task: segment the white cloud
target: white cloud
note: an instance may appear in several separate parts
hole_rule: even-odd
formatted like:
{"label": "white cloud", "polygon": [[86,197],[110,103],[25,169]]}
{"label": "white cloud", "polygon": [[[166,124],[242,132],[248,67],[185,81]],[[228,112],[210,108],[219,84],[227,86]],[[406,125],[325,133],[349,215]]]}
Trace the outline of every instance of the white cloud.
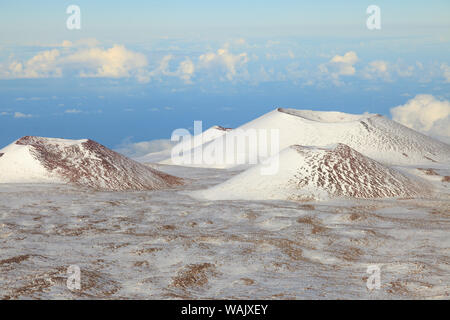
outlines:
{"label": "white cloud", "polygon": [[431,135],[450,137],[450,101],[437,99],[433,96],[428,94],[423,94],[416,96],[403,105],[395,107],[390,110],[394,120],[408,127],[425,133]]}
{"label": "white cloud", "polygon": [[40,52],[30,59],[25,62],[13,61],[5,67],[0,68],[0,78],[4,78],[8,79],[15,78],[40,78],[57,77],[61,77],[62,73],[62,69],[57,65],[57,60],[60,55],[60,51],[56,49]]}
{"label": "white cloud", "polygon": [[15,112],[14,114],[14,118],[29,118],[34,117],[30,114],[26,114],[19,112]]}
{"label": "white cloud", "polygon": [[0,66],[0,78],[8,79],[19,78],[38,78],[61,77],[64,70],[73,70],[78,71],[80,77],[106,77],[111,78],[136,77],[137,81],[146,82],[147,78],[142,75],[146,73],[147,59],[143,54],[129,50],[121,45],[115,45],[111,48],[107,49],[92,47],[96,42],[91,39],[84,42],[78,42],[74,44],[69,41],[65,41],[60,45],[61,49],[56,49],[41,51],[27,61],[23,62],[15,60],[5,65]]}
{"label": "white cloud", "polygon": [[358,59],[357,54],[353,51],[349,51],[342,56],[338,55],[334,56],[331,60],[331,62],[335,63],[354,64],[358,61]]}
{"label": "white cloud", "polygon": [[442,63],[444,64],[441,64],[440,68],[443,74],[444,79],[445,77],[446,82],[450,82],[450,65],[449,67],[446,63]]}
{"label": "white cloud", "polygon": [[381,60],[371,61],[364,69],[363,76],[367,79],[383,78],[385,81],[390,81],[391,79],[388,62]]}
{"label": "white cloud", "polygon": [[355,70],[354,65],[358,60],[357,54],[353,51],[349,51],[342,56],[337,55],[331,59],[330,64],[331,64],[337,67],[337,71],[339,75],[353,75],[355,74]]}
{"label": "white cloud", "polygon": [[238,74],[239,69],[243,68],[249,61],[248,54],[245,52],[238,54],[234,54],[229,51],[227,43],[223,48],[218,49],[217,52],[211,52],[200,55],[199,60],[199,66],[202,68],[209,68],[218,67],[222,68],[225,72],[225,77],[230,81],[234,79]]}
{"label": "white cloud", "polygon": [[153,70],[145,75],[148,79],[149,80],[152,78],[154,78],[162,76],[167,76],[171,75],[171,73],[169,69],[169,64],[172,59],[173,59],[173,55],[169,54],[162,58],[157,67]]}
{"label": "white cloud", "polygon": [[340,76],[351,76],[355,75],[356,71],[354,66],[359,59],[357,55],[354,51],[349,51],[342,56],[338,55],[334,56],[328,63],[319,65],[319,69],[322,73],[329,74],[333,80],[334,79],[337,85]]}
{"label": "white cloud", "polygon": [[185,59],[185,60],[181,62],[177,71],[178,76],[183,80],[188,83],[191,81],[191,77],[192,77],[195,71],[195,67],[192,61],[188,58]]}
{"label": "white cloud", "polygon": [[97,48],[83,49],[69,55],[63,59],[64,63],[74,64],[78,68],[83,68],[80,72],[80,77],[101,77],[116,78],[129,77],[133,75],[139,75],[139,72],[148,65],[146,57],[142,53],[137,53],[127,49],[121,45],[115,45],[111,48],[107,49]]}
{"label": "white cloud", "polygon": [[161,76],[165,76],[178,77],[186,83],[191,83],[191,79],[195,72],[195,66],[191,59],[187,58],[180,63],[176,71],[170,71],[170,63],[174,58],[173,54],[168,54],[162,58],[157,67],[153,70],[147,74],[148,78],[149,79],[153,78],[161,80]]}

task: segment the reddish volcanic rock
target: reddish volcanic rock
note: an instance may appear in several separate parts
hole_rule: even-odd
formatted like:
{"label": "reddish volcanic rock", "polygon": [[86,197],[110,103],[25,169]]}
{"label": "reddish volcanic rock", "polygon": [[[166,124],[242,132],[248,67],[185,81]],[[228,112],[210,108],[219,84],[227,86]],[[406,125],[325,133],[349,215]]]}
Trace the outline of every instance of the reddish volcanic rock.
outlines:
{"label": "reddish volcanic rock", "polygon": [[218,126],[214,126],[213,128],[219,130],[228,132],[229,131],[233,130],[232,128],[228,128],[220,126],[216,125]]}
{"label": "reddish volcanic rock", "polygon": [[427,192],[427,188],[411,178],[396,170],[386,166],[365,156],[344,144],[339,144],[334,148],[311,151],[311,149],[300,146],[292,146],[297,152],[304,156],[307,167],[312,168],[305,174],[298,175],[290,181],[295,184],[300,189],[306,186],[312,186],[326,191],[334,196],[339,196],[361,198],[375,198],[409,196],[420,196]]}
{"label": "reddish volcanic rock", "polygon": [[31,154],[46,170],[50,175],[59,177],[66,182],[102,190],[155,190],[183,184],[183,179],[166,174],[132,160],[92,140],[68,140],[26,136],[14,142],[16,145],[28,147]]}

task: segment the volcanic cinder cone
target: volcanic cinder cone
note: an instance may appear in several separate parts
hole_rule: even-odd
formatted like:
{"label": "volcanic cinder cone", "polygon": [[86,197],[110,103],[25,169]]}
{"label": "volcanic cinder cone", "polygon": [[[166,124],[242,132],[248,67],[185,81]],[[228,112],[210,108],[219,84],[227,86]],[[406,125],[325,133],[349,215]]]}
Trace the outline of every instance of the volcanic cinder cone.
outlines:
{"label": "volcanic cinder cone", "polygon": [[69,183],[101,190],[156,190],[182,184],[182,179],[166,174],[134,161],[92,140],[71,140],[26,136],[0,150],[0,183]]}

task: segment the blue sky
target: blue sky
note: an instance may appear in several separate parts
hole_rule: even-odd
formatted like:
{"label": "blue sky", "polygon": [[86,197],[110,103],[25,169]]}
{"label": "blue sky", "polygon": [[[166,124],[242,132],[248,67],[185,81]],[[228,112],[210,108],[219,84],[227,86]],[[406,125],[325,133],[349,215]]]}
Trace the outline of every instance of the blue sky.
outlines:
{"label": "blue sky", "polygon": [[[195,120],[204,120],[204,126],[221,125],[235,127],[276,107],[288,107],[361,113],[367,111],[390,116],[390,109],[405,104],[421,94],[430,95],[446,110],[450,92],[450,1],[322,1],[318,4],[311,1],[124,1],[120,2],[94,1],[18,1],[0,4],[0,147],[24,135],[35,135],[68,138],[91,138],[113,148],[124,143],[169,138],[172,131],[179,127],[190,128]],[[66,7],[73,3],[81,8],[81,30],[67,30],[66,25]],[[368,30],[366,26],[366,8],[373,3],[381,8],[381,30]],[[414,123],[421,121],[418,113]],[[439,121],[448,114],[443,112]]]}

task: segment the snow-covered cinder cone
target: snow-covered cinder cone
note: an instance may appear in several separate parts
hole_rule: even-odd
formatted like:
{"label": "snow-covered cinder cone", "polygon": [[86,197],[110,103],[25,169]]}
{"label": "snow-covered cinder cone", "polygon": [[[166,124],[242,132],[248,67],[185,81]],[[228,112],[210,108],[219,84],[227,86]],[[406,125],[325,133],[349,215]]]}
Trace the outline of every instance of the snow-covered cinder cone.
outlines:
{"label": "snow-covered cinder cone", "polygon": [[[216,145],[218,150],[223,150],[224,158],[236,159],[240,156],[246,159],[256,159],[260,162],[266,159],[259,151],[270,150],[275,141],[280,150],[296,144],[298,145],[324,147],[332,144],[343,143],[366,156],[388,165],[410,165],[444,163],[450,163],[450,145],[437,140],[406,127],[379,114],[350,114],[339,112],[327,112],[278,108],[196,148],[195,153],[206,153]],[[234,141],[232,140],[249,141],[242,150],[238,152],[232,148],[221,148],[225,141]],[[223,163],[195,163],[196,166],[224,168],[230,168],[240,165],[235,162],[223,161]],[[268,133],[277,131],[276,141],[254,133],[264,131]]]}
{"label": "snow-covered cinder cone", "polygon": [[182,179],[166,174],[134,161],[92,140],[72,140],[26,136],[0,150],[0,154],[4,154],[0,158],[0,183],[70,183],[102,190],[156,190],[182,184]]}
{"label": "snow-covered cinder cone", "polygon": [[[186,152],[193,154],[195,150],[205,144],[222,136],[233,129],[227,128],[221,126],[215,125],[204,131],[200,128],[199,132],[195,132],[196,130],[194,129],[194,134],[192,137],[189,133],[189,139],[181,139],[182,141],[177,143],[171,148],[162,151],[149,153],[141,157],[134,159],[139,162],[144,163],[158,162],[162,164],[167,164],[172,165],[172,150],[183,150]],[[185,133],[188,133],[187,129]],[[194,127],[196,127],[194,122]]]}
{"label": "snow-covered cinder cone", "polygon": [[260,175],[260,165],[251,168],[223,183],[206,190],[194,192],[194,196],[215,200],[225,199],[268,200],[272,199],[287,200],[323,200],[336,197],[355,198],[365,198],[418,197],[425,196],[431,192],[430,186],[425,182],[395,170],[365,156],[344,144],[338,144],[331,147],[323,148],[294,145],[285,149],[278,155],[279,171],[274,175]]}

